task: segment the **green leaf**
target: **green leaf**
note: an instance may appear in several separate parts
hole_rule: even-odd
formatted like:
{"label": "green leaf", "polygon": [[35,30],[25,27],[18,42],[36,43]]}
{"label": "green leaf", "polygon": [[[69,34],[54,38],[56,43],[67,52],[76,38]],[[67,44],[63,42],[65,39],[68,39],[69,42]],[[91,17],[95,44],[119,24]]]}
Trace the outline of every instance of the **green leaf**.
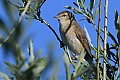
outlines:
{"label": "green leaf", "polygon": [[34,63],[34,64],[30,66],[27,70],[23,72],[22,77],[23,75],[26,79],[30,80],[34,80],[32,79],[37,78],[40,76],[41,71],[43,71],[47,64],[46,58],[41,58],[35,62]]}
{"label": "green leaf", "polygon": [[115,27],[118,19],[118,13],[116,9],[115,12]]}
{"label": "green leaf", "polygon": [[108,31],[108,35],[114,42],[114,43],[118,45],[118,44],[114,36]]}
{"label": "green leaf", "polygon": [[18,7],[18,9],[17,7],[18,11],[23,12],[24,11],[24,7]]}
{"label": "green leaf", "polygon": [[2,72],[0,72],[0,76],[2,79],[3,80],[10,80],[9,76],[6,74]]}
{"label": "green leaf", "polygon": [[[118,44],[118,43],[113,35],[108,31],[107,34],[114,42],[117,46]],[[104,33],[104,32],[103,28],[101,31]]]}
{"label": "green leaf", "polygon": [[36,11],[38,11],[44,3],[46,0],[33,0],[32,6],[31,7]]}
{"label": "green leaf", "polygon": [[69,9],[75,11],[77,13],[82,14],[84,13],[80,10],[76,8],[69,6],[65,6],[66,9]]}
{"label": "green leaf", "polygon": [[93,16],[93,20],[95,20],[96,16],[98,15],[99,9],[97,8]]}
{"label": "green leaf", "polygon": [[[88,80],[90,77],[91,72],[92,74],[92,70],[88,70],[85,75],[85,80]],[[93,80],[93,79],[92,78],[92,80]]]}
{"label": "green leaf", "polygon": [[78,7],[80,6],[76,3],[74,2],[73,2],[74,5]]}
{"label": "green leaf", "polygon": [[34,58],[33,47],[33,43],[31,39],[30,38],[29,48],[28,53],[29,51],[29,56],[30,56],[29,60],[31,64],[34,62]]}
{"label": "green leaf", "polygon": [[38,9],[42,7],[41,6],[45,3],[46,0],[36,0],[38,1],[38,5],[40,5],[36,8]]}
{"label": "green leaf", "polygon": [[78,76],[80,76],[87,72],[87,71],[91,69],[90,65],[89,67],[87,67],[79,72],[77,75]]}
{"label": "green leaf", "polygon": [[84,27],[85,33],[89,43],[91,47],[95,47],[93,45],[89,34],[88,31],[84,25]]}
{"label": "green leaf", "polygon": [[18,67],[10,63],[5,61],[4,63],[9,67],[14,69],[18,69]]}
{"label": "green leaf", "polygon": [[118,56],[119,60],[118,58],[119,62],[118,60],[119,70],[120,68],[120,46],[119,44],[118,51]]}
{"label": "green leaf", "polygon": [[17,78],[15,79],[21,80],[22,79],[21,74],[22,74],[20,70],[21,69],[16,66],[8,62],[5,62],[5,63],[8,67],[9,71],[10,69],[11,74],[12,74]]}
{"label": "green leaf", "polygon": [[118,13],[116,9],[115,14],[115,27],[116,31],[119,44],[120,44],[120,16],[118,16]]}
{"label": "green leaf", "polygon": [[63,58],[64,58],[64,62],[66,73],[66,79],[69,80],[71,79],[70,68],[70,63],[69,58],[65,52]]}
{"label": "green leaf", "polygon": [[80,73],[82,72],[84,67],[86,63],[84,61],[80,66],[77,73],[76,77],[82,75],[84,75]]}
{"label": "green leaf", "polygon": [[92,12],[94,4],[94,0],[90,0],[90,11]]}
{"label": "green leaf", "polygon": [[35,74],[39,74],[45,67],[47,63],[46,58],[41,58],[37,61],[36,65],[36,69],[35,67],[33,71],[34,73]]}
{"label": "green leaf", "polygon": [[81,55],[80,53],[77,61],[77,62],[75,66],[75,71],[73,75],[73,77],[77,77],[76,76],[78,73],[79,68],[81,64],[81,61],[82,63],[85,56],[84,51],[83,49],[81,52]]}
{"label": "green leaf", "polygon": [[65,8],[70,9],[74,9],[70,6],[65,6]]}
{"label": "green leaf", "polygon": [[1,18],[0,19],[0,29],[1,29],[6,33],[8,34],[9,32],[6,26],[5,25],[5,24]]}

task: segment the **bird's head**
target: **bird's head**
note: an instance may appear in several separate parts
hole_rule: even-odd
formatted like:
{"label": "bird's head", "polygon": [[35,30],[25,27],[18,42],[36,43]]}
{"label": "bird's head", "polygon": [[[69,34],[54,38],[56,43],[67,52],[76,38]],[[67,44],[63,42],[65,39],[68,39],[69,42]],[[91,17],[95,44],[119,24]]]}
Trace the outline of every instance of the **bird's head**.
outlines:
{"label": "bird's head", "polygon": [[68,21],[69,20],[70,21],[74,19],[74,16],[71,12],[67,11],[61,11],[63,12],[57,13],[59,14],[53,17],[56,18],[61,22],[62,21]]}

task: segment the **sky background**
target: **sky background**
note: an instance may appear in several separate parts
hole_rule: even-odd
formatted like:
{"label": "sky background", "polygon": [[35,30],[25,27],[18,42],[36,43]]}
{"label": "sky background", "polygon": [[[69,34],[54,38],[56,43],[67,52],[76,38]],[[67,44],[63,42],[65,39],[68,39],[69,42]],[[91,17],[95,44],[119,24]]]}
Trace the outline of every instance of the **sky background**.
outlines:
{"label": "sky background", "polygon": [[[60,67],[59,68],[60,72],[58,78],[62,78],[62,80],[65,80],[65,72],[63,58],[63,51],[60,47],[60,45],[54,34],[52,32],[47,26],[39,22],[40,21],[32,20],[29,24],[26,20],[22,20],[26,22],[23,23],[26,24],[26,29],[25,27],[24,35],[22,40],[25,41],[28,36],[33,40],[34,52],[37,52],[40,48],[42,52],[42,56],[46,55],[48,52],[48,45],[52,43],[54,46],[55,51],[54,52],[54,60],[58,60],[59,62]],[[67,9],[64,8],[64,6],[71,6],[76,7],[73,5],[73,1],[76,2],[76,0],[46,0],[46,1],[43,5],[41,9],[41,17],[49,23],[59,36],[59,25],[58,21],[54,18],[52,17],[58,14],[60,12]],[[120,8],[119,3],[120,5],[120,0],[109,0],[108,13],[108,31],[110,31],[115,37],[116,35],[114,23],[114,16],[115,10],[118,10],[119,14],[120,12]],[[94,28],[93,25],[87,23],[87,21],[79,21],[79,20],[84,18],[83,16],[75,14],[75,18],[82,28],[84,28],[85,25],[87,29],[91,39],[94,46],[96,46],[96,42],[97,38],[96,37],[96,33]],[[6,69],[4,64],[3,61],[8,60],[12,63],[14,63],[12,57],[8,57],[4,59],[3,56],[3,51],[1,47],[0,50],[0,65],[0,71],[7,73],[5,70]],[[0,16],[5,22],[9,22],[8,18],[7,20],[6,12],[4,11],[4,7],[2,5],[2,1],[4,0],[0,0]],[[25,55],[28,56],[27,51],[27,47],[29,44],[29,42],[25,44],[21,41],[20,45],[24,45],[24,46],[23,49],[26,53]],[[103,11],[102,14],[101,27],[103,28],[104,21],[103,18],[104,18]],[[108,42],[109,40],[112,44],[112,42],[108,37]],[[104,10],[104,6],[102,6],[102,10]],[[96,24],[97,24],[97,19],[96,22],[95,20]],[[18,17],[15,18],[18,19]],[[1,35],[1,31],[0,33]],[[104,5],[104,2],[103,3]]]}

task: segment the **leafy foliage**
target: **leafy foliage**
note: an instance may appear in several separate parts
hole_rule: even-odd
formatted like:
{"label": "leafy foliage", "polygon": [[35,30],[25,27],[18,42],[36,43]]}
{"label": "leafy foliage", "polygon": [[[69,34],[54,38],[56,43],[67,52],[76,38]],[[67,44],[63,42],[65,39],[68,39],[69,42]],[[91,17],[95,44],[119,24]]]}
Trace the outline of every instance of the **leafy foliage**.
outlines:
{"label": "leafy foliage", "polygon": [[[0,35],[0,44],[3,44],[3,46],[2,46],[5,52],[12,52],[16,62],[16,64],[12,64],[8,61],[5,62],[6,65],[8,69],[13,76],[14,77],[8,76],[8,75],[1,72],[0,73],[1,76],[6,80],[16,78],[14,79],[21,80],[37,80],[41,79],[42,75],[46,70],[49,66],[52,61],[52,59],[50,55],[46,57],[45,56],[40,58],[38,56],[35,56],[33,44],[32,40],[29,40],[29,46],[28,50],[29,56],[29,60],[25,55],[25,54],[22,50],[19,44],[19,42],[22,36],[23,30],[20,26],[24,26],[21,21],[17,28],[8,41],[4,42],[3,41],[5,40],[4,36],[8,35],[10,30],[9,29],[5,22],[0,18],[0,28],[3,33],[5,33],[5,35],[3,34]],[[100,50],[101,55],[100,56],[100,60],[105,59],[107,63],[107,79],[109,80],[118,79],[120,76],[119,72],[120,68],[119,67],[120,61],[119,57],[120,53],[120,44],[120,17],[117,11],[116,9],[115,14],[115,19],[114,24],[115,22],[115,26],[117,38],[117,40],[110,31],[107,31],[107,36],[115,43],[111,44],[110,42],[107,42],[107,56],[104,55],[103,50],[101,45],[101,52]],[[96,75],[91,68],[85,61],[80,58],[77,60],[75,55],[71,55],[73,56],[71,57],[74,62],[72,64],[69,60],[68,54],[67,56],[65,51],[64,58],[64,62],[66,73],[66,80],[83,79],[88,80],[86,79],[92,80],[96,79]],[[74,13],[79,15],[83,15],[86,21],[94,26],[96,30],[96,26],[95,19],[99,19],[97,18],[98,12],[98,8],[95,8],[96,4],[98,6],[97,2],[94,1],[96,0],[90,0],[89,4],[91,5],[87,6],[86,4],[87,0],[76,0],[76,2],[73,2],[74,6],[75,7],[69,6],[65,6],[65,8],[66,8],[73,11]],[[41,12],[41,7],[44,3],[47,0],[32,0],[31,4],[30,4],[28,9],[25,15],[26,20],[30,19],[34,19],[39,21],[42,23],[46,24],[53,32],[59,41],[61,42],[61,41],[55,32],[47,22],[42,19]],[[6,0],[4,0],[3,3],[6,9],[5,9],[7,12],[8,13],[12,12],[10,10],[11,6],[15,8],[16,8],[19,13],[19,17],[21,15],[25,8],[29,0],[22,0],[22,3],[16,4]],[[97,49],[92,43],[89,35],[87,31],[88,30],[85,30],[89,41],[91,46],[91,48],[94,52],[94,59],[96,60],[95,54],[96,56]],[[57,80],[57,74],[58,66],[55,66],[54,69],[53,75],[49,78],[52,80]],[[13,26],[11,27],[15,27],[17,23],[15,20],[15,19],[12,18],[11,23],[13,23]],[[102,78],[103,71],[102,73],[103,67],[104,66],[100,65],[100,69],[101,77],[99,78]],[[72,65],[75,71],[71,72],[71,66],[69,65]],[[104,37],[101,34],[101,39],[103,43],[103,41],[102,37]],[[9,14],[8,14],[9,18],[13,15]],[[54,51],[49,50],[49,53],[51,53]],[[104,30],[100,30],[103,32],[104,34]]]}
{"label": "leafy foliage", "polygon": [[[120,74],[115,72],[117,72],[117,69],[119,72],[119,67],[118,69],[119,64],[118,65],[119,57],[116,55],[118,55],[119,39],[119,35],[120,35],[119,31],[120,31],[119,25],[120,21],[118,14],[117,10],[116,12],[115,10],[115,26],[117,27],[115,27],[117,34],[118,41],[117,39],[116,41],[116,39],[110,31],[107,32],[108,37],[112,38],[110,39],[113,40],[114,44],[110,45],[109,41],[108,43],[107,41],[107,56],[105,56],[102,49],[101,48],[101,52],[100,52],[102,55],[101,59],[105,58],[104,59],[106,60],[107,64],[107,75],[109,79],[115,79],[115,75],[118,75]],[[89,23],[94,24],[92,25],[96,28],[95,26],[96,24],[94,21],[96,17],[96,16],[98,13],[98,9],[93,7],[96,5],[94,4],[95,2],[94,0],[90,0],[90,9],[86,7],[85,2],[84,2],[81,0],[76,0],[79,2],[75,3],[74,1],[73,5],[74,3],[77,8],[76,8],[69,6],[64,7],[73,11],[73,12],[84,16],[88,22]],[[97,52],[97,48],[94,47],[92,43],[92,47],[91,45],[92,48],[95,52],[96,53]],[[88,77],[84,75],[84,79]],[[102,36],[101,34],[101,38],[103,42]],[[102,67],[101,65],[101,70],[103,70]],[[95,56],[97,54],[94,54],[94,55]],[[102,31],[103,33],[105,32],[103,31]],[[115,52],[112,51],[115,50]],[[117,77],[118,80],[118,76]],[[89,39],[89,36],[88,37]],[[111,63],[112,62],[114,63]]]}

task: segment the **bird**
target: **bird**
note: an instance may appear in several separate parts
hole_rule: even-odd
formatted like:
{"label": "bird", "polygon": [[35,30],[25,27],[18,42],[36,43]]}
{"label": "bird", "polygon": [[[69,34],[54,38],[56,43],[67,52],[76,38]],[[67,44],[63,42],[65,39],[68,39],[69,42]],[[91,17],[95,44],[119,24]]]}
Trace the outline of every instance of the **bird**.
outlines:
{"label": "bird", "polygon": [[[92,56],[90,47],[86,36],[84,30],[80,27],[75,18],[73,13],[69,11],[63,11],[59,13],[55,16],[53,17],[57,19],[58,19],[59,25],[59,30],[62,41],[64,45],[68,47],[68,49],[74,53],[75,54],[83,55],[83,54],[85,55],[84,58],[92,67],[94,69],[95,67],[93,61],[93,56]],[[96,74],[96,71],[95,72]]]}

